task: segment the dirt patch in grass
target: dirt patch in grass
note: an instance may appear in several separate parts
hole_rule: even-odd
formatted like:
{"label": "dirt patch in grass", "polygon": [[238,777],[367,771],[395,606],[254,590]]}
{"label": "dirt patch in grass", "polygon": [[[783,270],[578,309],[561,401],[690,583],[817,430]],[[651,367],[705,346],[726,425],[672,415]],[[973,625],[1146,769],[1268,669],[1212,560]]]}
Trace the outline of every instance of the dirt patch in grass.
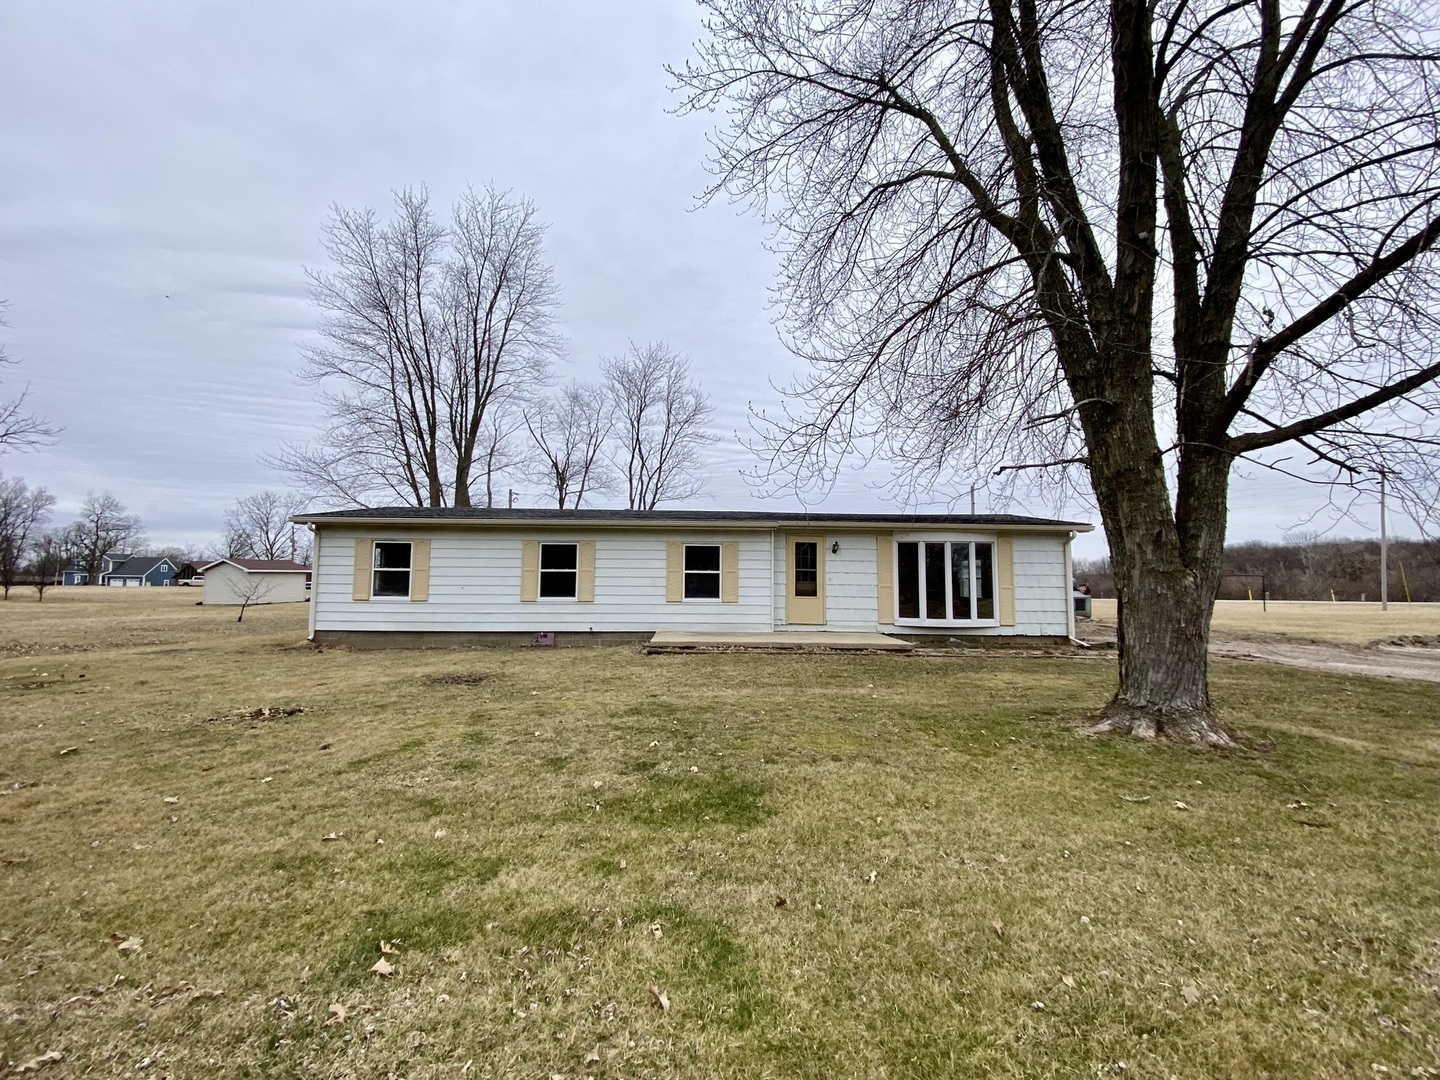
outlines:
{"label": "dirt patch in grass", "polygon": [[[650,658],[630,649],[494,651],[485,661],[496,676],[452,694],[425,680],[465,672],[458,654],[283,650],[304,634],[304,611],[262,611],[233,632],[233,614],[133,596],[0,605],[0,635],[31,643],[48,635],[93,647],[73,656],[0,659],[0,676],[62,680],[9,699],[25,707],[0,711],[0,929],[0,1051],[8,1064],[60,1051],[41,1077],[293,1075],[783,1077],[1412,1076],[1440,1055],[1434,913],[1440,906],[1440,732],[1432,687],[1217,659],[1213,692],[1228,727],[1263,753],[1222,757],[1078,737],[1073,730],[1112,692],[1113,666],[1048,658],[731,655]],[[258,726],[195,723],[248,702],[297,703],[315,713]],[[140,655],[136,640],[165,641],[166,651]],[[392,975],[374,974],[384,940]],[[112,933],[144,945],[121,954]]]}
{"label": "dirt patch in grass", "polygon": [[253,727],[302,714],[308,710],[303,706],[264,706],[257,708],[241,710],[218,716],[212,716],[207,719],[207,723],[240,725]]}
{"label": "dirt patch in grass", "polygon": [[422,680],[429,685],[454,686],[474,686],[487,682],[493,677],[490,673],[470,672],[452,672],[447,673],[428,675]]}

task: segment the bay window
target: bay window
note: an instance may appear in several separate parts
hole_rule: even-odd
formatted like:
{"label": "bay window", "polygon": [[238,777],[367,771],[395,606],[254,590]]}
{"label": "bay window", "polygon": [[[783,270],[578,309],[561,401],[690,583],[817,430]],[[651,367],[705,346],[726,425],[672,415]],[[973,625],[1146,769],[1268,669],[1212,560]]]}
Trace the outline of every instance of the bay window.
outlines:
{"label": "bay window", "polygon": [[919,540],[896,542],[896,579],[897,621],[927,624],[983,623],[996,621],[995,546],[992,541],[946,540]]}

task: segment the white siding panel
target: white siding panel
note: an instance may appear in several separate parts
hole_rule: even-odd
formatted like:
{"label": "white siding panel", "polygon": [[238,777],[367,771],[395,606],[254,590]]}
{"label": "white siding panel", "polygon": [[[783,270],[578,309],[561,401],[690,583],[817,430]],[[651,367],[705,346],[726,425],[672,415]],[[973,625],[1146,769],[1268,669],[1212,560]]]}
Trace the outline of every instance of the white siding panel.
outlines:
{"label": "white siding panel", "polygon": [[[825,537],[827,628],[839,631],[876,631],[878,627],[877,612],[876,537],[872,534],[839,534]],[[832,553],[831,548],[837,542],[841,550]]]}
{"label": "white siding panel", "polygon": [[[611,531],[435,530],[326,529],[317,564],[315,626],[317,630],[487,631],[593,631],[712,630],[763,632],[772,629],[769,533],[687,533]],[[430,599],[425,603],[380,598],[357,602],[351,599],[353,539],[364,536],[380,539],[431,539]],[[551,600],[520,602],[521,549],[525,540],[561,542],[595,541],[595,600],[591,603]],[[739,600],[736,604],[712,601],[665,602],[666,542],[707,543],[740,542]]]}

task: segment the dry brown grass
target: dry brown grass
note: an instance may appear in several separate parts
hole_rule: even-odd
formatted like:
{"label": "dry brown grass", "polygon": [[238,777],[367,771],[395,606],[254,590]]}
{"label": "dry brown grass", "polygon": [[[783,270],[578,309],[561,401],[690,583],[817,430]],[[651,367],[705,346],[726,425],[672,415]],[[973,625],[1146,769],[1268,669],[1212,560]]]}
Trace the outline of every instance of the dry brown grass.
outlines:
{"label": "dry brown grass", "polygon": [[[1378,603],[1331,603],[1296,601],[1272,601],[1264,606],[1258,601],[1217,601],[1212,620],[1213,629],[1240,635],[1274,635],[1346,644],[1364,644],[1397,636],[1440,635],[1440,604],[1414,604],[1392,603],[1388,611],[1382,611]],[[1096,599],[1091,603],[1095,620],[1114,624],[1116,601]]]}
{"label": "dry brown grass", "polygon": [[[0,642],[40,644],[0,660],[0,1050],[9,1063],[58,1050],[43,1076],[463,1076],[592,1077],[1087,1076],[1288,1077],[1411,1075],[1437,1060],[1437,728],[1433,688],[1217,663],[1216,695],[1231,727],[1260,752],[1229,759],[1077,737],[1070,727],[1104,701],[1114,669],[1104,662],[1031,659],[719,655],[648,658],[631,649],[365,653],[303,647],[304,605],[258,609],[237,628],[231,611],[190,607],[170,593],[92,590],[57,602],[0,604]],[[393,978],[371,975],[381,939],[401,941]],[[237,716],[264,705],[303,705],[305,713],[269,719]],[[121,956],[110,934],[143,937],[139,952]],[[668,1012],[652,1006],[649,982],[668,994]],[[343,1023],[325,1026],[332,1002],[349,1011]]]}

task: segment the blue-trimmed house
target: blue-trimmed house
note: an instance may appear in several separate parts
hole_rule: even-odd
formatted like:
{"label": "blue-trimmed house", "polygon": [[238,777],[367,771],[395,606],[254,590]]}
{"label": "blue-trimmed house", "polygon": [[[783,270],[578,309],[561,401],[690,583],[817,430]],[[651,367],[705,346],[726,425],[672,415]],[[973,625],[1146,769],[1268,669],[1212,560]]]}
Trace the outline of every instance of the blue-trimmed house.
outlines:
{"label": "blue-trimmed house", "polygon": [[[59,584],[67,586],[87,585],[91,583],[88,568],[75,564],[63,570]],[[129,553],[116,553],[105,554],[102,558],[99,584],[104,584],[106,576],[119,565],[132,557]]]}
{"label": "blue-trimmed house", "polygon": [[175,584],[178,570],[167,557],[146,557],[132,556],[115,565],[102,576],[102,583],[107,586],[171,586]]}

